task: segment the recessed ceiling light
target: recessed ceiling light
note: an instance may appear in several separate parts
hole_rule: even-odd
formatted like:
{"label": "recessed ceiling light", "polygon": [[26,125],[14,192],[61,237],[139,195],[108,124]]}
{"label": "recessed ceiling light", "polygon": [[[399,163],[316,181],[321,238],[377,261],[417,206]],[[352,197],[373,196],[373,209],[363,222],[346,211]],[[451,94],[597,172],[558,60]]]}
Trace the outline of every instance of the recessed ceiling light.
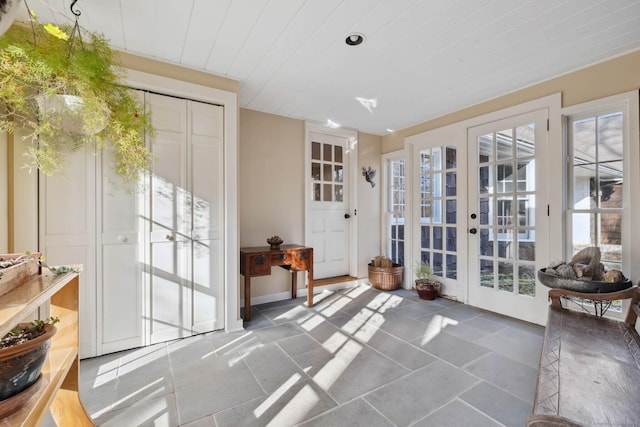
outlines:
{"label": "recessed ceiling light", "polygon": [[378,99],[374,98],[369,99],[361,97],[356,97],[355,99],[366,109],[371,113],[373,113],[373,108],[374,110],[377,106],[377,100]]}
{"label": "recessed ceiling light", "polygon": [[388,128],[387,129],[386,128],[387,132],[391,133],[396,132],[392,129]]}
{"label": "recessed ceiling light", "polygon": [[345,40],[345,43],[350,46],[355,46],[359,45],[363,43],[365,39],[364,35],[359,33],[352,33],[347,36]]}

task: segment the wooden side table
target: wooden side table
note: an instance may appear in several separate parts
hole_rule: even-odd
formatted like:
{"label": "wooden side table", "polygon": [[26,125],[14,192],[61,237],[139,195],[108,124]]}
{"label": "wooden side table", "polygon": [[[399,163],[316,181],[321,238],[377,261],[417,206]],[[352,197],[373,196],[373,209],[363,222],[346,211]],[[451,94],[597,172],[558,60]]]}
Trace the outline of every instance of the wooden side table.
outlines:
{"label": "wooden side table", "polygon": [[251,277],[271,275],[271,266],[278,266],[291,272],[291,288],[292,298],[295,299],[297,292],[297,271],[308,271],[307,306],[313,307],[313,248],[294,244],[288,244],[282,245],[278,249],[272,250],[269,246],[259,247],[240,248],[240,272],[244,277],[244,320],[249,321],[251,317]]}

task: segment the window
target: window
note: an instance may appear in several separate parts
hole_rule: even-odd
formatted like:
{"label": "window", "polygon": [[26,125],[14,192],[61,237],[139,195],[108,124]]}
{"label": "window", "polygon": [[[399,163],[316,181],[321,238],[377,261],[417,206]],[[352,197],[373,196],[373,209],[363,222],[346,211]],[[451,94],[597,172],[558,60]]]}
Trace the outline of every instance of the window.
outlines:
{"label": "window", "polygon": [[[638,130],[638,92],[624,94],[564,109],[568,142],[568,180],[567,205],[567,237],[566,260],[585,247],[596,246],[600,248],[602,262],[606,269],[617,269],[623,271],[626,277],[636,280],[640,272],[632,255],[638,252],[640,245],[633,231],[638,229],[639,219],[634,213],[640,202],[640,180],[637,168],[639,135]],[[621,316],[622,305],[619,301],[608,312],[613,316]],[[590,301],[575,301],[585,309],[594,310]]]}
{"label": "window", "polygon": [[570,145],[572,152],[570,205],[571,209],[572,239],[572,255],[588,246],[599,246],[602,256],[602,261],[606,268],[622,270],[622,227],[624,176],[623,158],[624,154],[624,115],[622,111],[612,111],[586,117],[569,118]]}

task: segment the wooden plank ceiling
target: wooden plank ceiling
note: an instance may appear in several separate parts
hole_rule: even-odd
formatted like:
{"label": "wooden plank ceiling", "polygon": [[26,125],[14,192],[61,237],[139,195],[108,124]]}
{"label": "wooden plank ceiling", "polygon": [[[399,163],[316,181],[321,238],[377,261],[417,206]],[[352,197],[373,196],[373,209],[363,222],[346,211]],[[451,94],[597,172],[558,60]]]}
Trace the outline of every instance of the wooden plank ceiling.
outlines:
{"label": "wooden plank ceiling", "polygon": [[[80,24],[87,29],[104,33],[116,49],[237,79],[241,84],[239,98],[242,107],[287,116],[323,122],[329,119],[348,127],[375,134],[385,134],[433,118],[640,48],[640,2],[633,0],[181,0],[79,0],[77,4],[81,11]],[[69,0],[31,0],[30,5],[42,22],[70,23]],[[345,37],[352,32],[363,33],[366,38],[362,45],[355,47],[345,45]],[[355,97],[375,100],[376,107],[364,108]]]}

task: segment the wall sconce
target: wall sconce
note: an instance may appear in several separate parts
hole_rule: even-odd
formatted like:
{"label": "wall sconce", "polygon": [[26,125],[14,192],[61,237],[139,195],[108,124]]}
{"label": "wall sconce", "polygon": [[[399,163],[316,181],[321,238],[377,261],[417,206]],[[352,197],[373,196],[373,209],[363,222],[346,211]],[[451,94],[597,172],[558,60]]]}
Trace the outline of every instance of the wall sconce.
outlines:
{"label": "wall sconce", "polygon": [[376,174],[376,170],[373,170],[369,165],[368,169],[363,167],[362,170],[362,174],[365,178],[366,181],[370,183],[372,188],[376,186],[373,180]]}

